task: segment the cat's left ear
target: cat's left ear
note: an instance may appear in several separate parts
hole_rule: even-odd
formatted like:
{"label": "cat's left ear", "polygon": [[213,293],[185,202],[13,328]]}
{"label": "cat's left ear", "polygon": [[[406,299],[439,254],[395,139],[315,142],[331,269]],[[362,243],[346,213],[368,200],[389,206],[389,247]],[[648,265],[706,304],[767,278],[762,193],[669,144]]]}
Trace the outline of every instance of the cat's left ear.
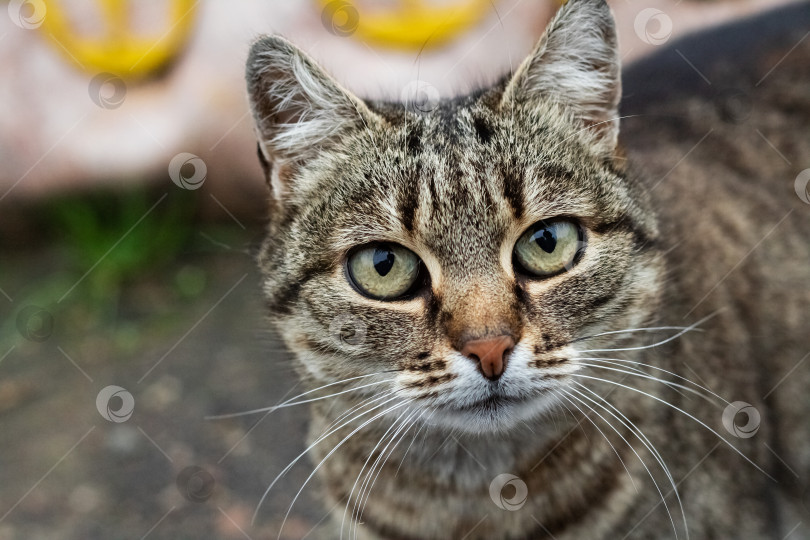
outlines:
{"label": "cat's left ear", "polygon": [[280,199],[297,188],[296,182],[304,181],[294,174],[299,167],[354,130],[366,128],[381,121],[363,102],[341,86],[307,55],[285,39],[278,36],[267,36],[253,43],[247,63],[246,75],[249,98],[259,138],[260,159],[268,172],[272,168],[269,179],[275,199]]}
{"label": "cat's left ear", "polygon": [[571,111],[578,120],[596,134],[599,151],[612,155],[617,143],[619,125],[618,108],[621,94],[620,64],[614,19],[605,0],[569,0],[559,10],[528,59],[524,61],[508,84],[501,102],[502,110],[509,110],[511,101],[554,101]]}

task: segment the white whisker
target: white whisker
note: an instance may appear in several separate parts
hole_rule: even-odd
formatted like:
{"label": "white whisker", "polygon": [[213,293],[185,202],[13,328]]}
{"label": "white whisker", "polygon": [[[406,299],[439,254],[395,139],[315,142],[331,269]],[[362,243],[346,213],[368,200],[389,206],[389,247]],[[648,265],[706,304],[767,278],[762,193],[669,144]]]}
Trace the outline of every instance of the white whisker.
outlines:
{"label": "white whisker", "polygon": [[[634,489],[638,494],[638,489],[629,470],[621,456],[609,439],[590,417],[575,403],[568,398],[576,398],[567,391],[563,390],[563,398],[567,400],[573,406],[586,418],[603,437],[616,455],[627,474]],[[590,407],[587,408],[602,418],[599,414]],[[617,431],[617,434],[624,439]],[[581,403],[581,400],[576,400]]]}
{"label": "white whisker", "polygon": [[670,407],[698,423],[716,436],[758,470],[775,482],[777,481],[743,453],[734,446],[712,428],[697,418],[678,407],[658,397],[633,387],[629,386],[611,380],[575,373],[571,373],[570,376],[591,379],[619,386],[638,393],[645,395]]}
{"label": "white whisker", "polygon": [[[574,343],[603,336],[628,333],[641,332],[652,332],[670,330],[689,330],[689,327],[681,326],[661,326],[659,327],[649,327],[633,328],[621,330],[609,331],[577,338],[570,341],[570,343]],[[695,327],[694,331],[703,331],[703,330]]]}
{"label": "white whisker", "polygon": [[347,418],[357,411],[370,404],[395,394],[395,391],[390,391],[385,393],[377,395],[373,395],[365,399],[354,405],[336,417],[323,431],[324,434],[329,431],[346,418]]}
{"label": "white whisker", "polygon": [[372,411],[385,405],[398,398],[393,391],[380,397],[387,397],[390,398],[376,405],[370,409],[359,414],[347,421],[325,433],[309,446],[285,467],[274,479],[265,491],[258,503],[251,522],[255,522],[256,517],[261,506],[273,487],[278,481],[284,475],[301,459],[313,448],[329,436],[355,420]]}
{"label": "white whisker", "polygon": [[715,397],[724,403],[729,404],[727,400],[704,385],[699,384],[685,377],[673,372],[648,363],[641,362],[623,359],[596,357],[582,357],[583,360],[597,361],[606,361],[615,362],[623,364],[631,364],[643,366],[652,369],[663,372],[689,383]]}
{"label": "white whisker", "polygon": [[[425,412],[429,412],[430,415],[425,421],[421,423],[419,430],[415,432],[411,442],[407,449],[402,458],[395,474],[393,478],[396,478],[410,450],[417,438],[421,431],[427,426],[430,419],[433,415],[434,411],[425,409]],[[422,417],[421,417],[416,420],[418,420]]]}
{"label": "white whisker", "polygon": [[218,420],[273,411],[283,408],[298,405],[332,397],[375,385],[393,381],[394,379],[388,379],[349,389],[322,397],[295,402],[293,401],[312,393],[328,387],[358,379],[379,375],[387,372],[380,372],[372,374],[354,377],[333,382],[308,391],[288,399],[282,403],[272,406],[261,408],[235,413],[230,413],[205,417],[206,420]]}
{"label": "white whisker", "polygon": [[[351,502],[354,491],[363,473],[371,460],[374,453],[386,437],[395,427],[400,418],[408,412],[407,410],[401,413],[387,429],[382,435],[377,443],[371,451],[360,470],[352,487],[348,495],[347,503],[344,511],[340,529],[341,533],[340,539],[342,540],[345,521],[349,506]],[[355,510],[357,506],[357,502],[355,502]],[[354,512],[351,513],[354,517]]]}
{"label": "white whisker", "polygon": [[697,328],[701,324],[717,315],[721,311],[718,310],[693,324],[687,327],[670,337],[661,341],[648,345],[633,347],[606,349],[594,349],[578,351],[581,353],[608,352],[629,351],[642,350],[656,347],[672,341]]}
{"label": "white whisker", "polygon": [[[583,362],[578,362],[578,365],[599,369],[614,371],[643,378],[661,383],[672,388],[678,388],[696,395],[704,399],[710,403],[714,404],[710,397],[692,388],[647,374],[636,369],[630,370],[613,367],[597,365]],[[617,365],[623,366],[607,360],[592,360],[595,361]]]}
{"label": "white whisker", "polygon": [[408,400],[402,401],[377,414],[356,428],[345,437],[333,448],[325,456],[309,475],[300,488],[294,497],[286,513],[279,530],[277,540],[280,540],[282,531],[288,517],[295,503],[305,487],[326,461],[333,454],[355,434],[372,422],[394,410],[409,404],[414,400]]}
{"label": "white whisker", "polygon": [[396,432],[392,434],[390,440],[381,452],[368,474],[367,478],[376,471],[370,483],[365,490],[366,494],[364,503],[363,501],[363,488],[361,487],[360,497],[361,507],[357,513],[354,528],[355,532],[354,537],[356,540],[359,523],[377,479],[385,464],[401,441],[408,429],[414,424],[411,420],[418,412],[420,418],[424,411],[415,410],[407,417],[406,417]]}
{"label": "white whisker", "polygon": [[[685,533],[688,540],[689,536],[686,514],[676,485],[669,469],[662,457],[652,443],[640,429],[613,405],[608,401],[600,396],[593,390],[575,382],[576,385],[598,398],[603,403],[597,403],[591,398],[574,388],[570,388],[583,398],[598,406],[603,410],[615,418],[632,432],[636,437],[653,456],[656,461],[661,467],[674,491],[679,506],[683,521]],[[639,455],[633,450],[649,474],[659,494],[666,509],[673,527],[674,533],[677,539],[677,531],[675,527],[674,521],[665,500],[665,496],[662,492],[651,472]],[[605,406],[605,404],[618,413],[620,417],[615,414]]]}

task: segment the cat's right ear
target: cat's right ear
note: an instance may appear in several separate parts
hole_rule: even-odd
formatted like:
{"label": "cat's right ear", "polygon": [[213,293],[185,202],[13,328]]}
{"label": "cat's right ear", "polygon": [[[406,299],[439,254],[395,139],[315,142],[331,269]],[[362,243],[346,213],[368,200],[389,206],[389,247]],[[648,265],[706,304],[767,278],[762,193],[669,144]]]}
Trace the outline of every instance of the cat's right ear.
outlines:
{"label": "cat's right ear", "polygon": [[296,188],[295,183],[305,181],[296,177],[300,166],[351,130],[364,129],[381,121],[361,100],[342,87],[309,57],[285,39],[277,36],[267,36],[253,43],[247,62],[246,75],[248,93],[259,140],[260,158],[275,198],[280,199]]}
{"label": "cat's right ear", "polygon": [[612,156],[616,148],[619,126],[618,108],[621,94],[620,61],[615,24],[612,14],[605,0],[567,0],[549,24],[534,50],[518,69],[506,87],[501,105],[508,111],[513,101],[548,101],[558,103],[566,108],[579,123],[594,135],[594,148]]}

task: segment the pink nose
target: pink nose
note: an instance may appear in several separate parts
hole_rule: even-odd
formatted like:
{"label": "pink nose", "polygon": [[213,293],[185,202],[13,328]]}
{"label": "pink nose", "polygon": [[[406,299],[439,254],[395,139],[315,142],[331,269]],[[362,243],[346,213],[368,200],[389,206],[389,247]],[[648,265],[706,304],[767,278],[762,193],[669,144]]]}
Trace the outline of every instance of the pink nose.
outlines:
{"label": "pink nose", "polygon": [[481,371],[485,377],[491,380],[497,380],[503,373],[505,369],[507,361],[506,356],[515,345],[514,340],[510,335],[502,335],[501,336],[491,337],[469,341],[464,344],[461,350],[462,354],[477,362]]}

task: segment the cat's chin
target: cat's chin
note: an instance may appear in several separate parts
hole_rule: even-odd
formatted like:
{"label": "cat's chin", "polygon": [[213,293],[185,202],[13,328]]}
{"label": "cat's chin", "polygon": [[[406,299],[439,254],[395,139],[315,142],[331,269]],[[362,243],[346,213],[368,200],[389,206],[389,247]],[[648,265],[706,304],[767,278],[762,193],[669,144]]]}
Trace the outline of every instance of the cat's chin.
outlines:
{"label": "cat's chin", "polygon": [[446,405],[435,408],[430,423],[434,425],[476,434],[493,433],[500,433],[524,426],[528,422],[550,412],[559,401],[552,393],[544,393],[530,398],[517,398],[505,396],[493,396],[471,403],[460,405]]}

